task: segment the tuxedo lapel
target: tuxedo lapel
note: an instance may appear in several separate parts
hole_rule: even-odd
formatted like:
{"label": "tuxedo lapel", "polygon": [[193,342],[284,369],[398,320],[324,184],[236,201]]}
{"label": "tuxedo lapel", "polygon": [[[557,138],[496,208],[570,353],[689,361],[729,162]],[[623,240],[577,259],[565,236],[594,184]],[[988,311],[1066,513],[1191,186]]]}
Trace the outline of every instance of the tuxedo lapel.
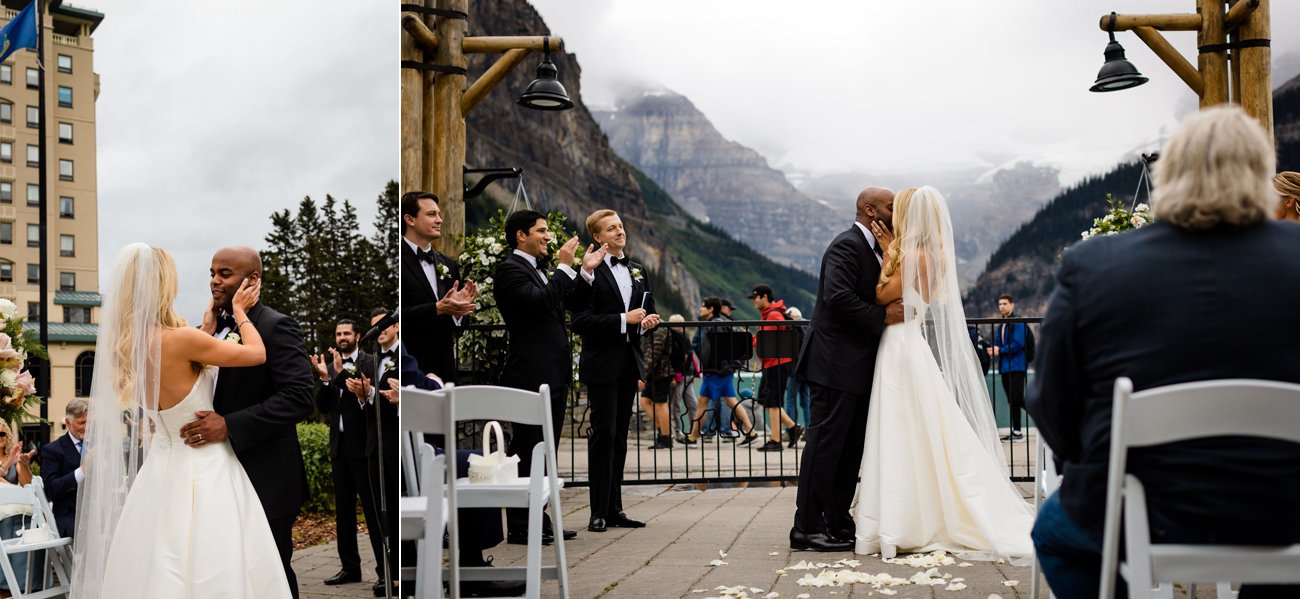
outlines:
{"label": "tuxedo lapel", "polygon": [[597,276],[603,280],[611,291],[616,302],[621,304],[622,300],[621,294],[619,291],[617,282],[608,263],[602,261],[596,270]]}
{"label": "tuxedo lapel", "polygon": [[638,270],[642,270],[638,264],[629,262],[628,266],[629,272],[629,276],[632,281],[632,286],[629,309],[643,308],[642,299],[644,291],[644,279],[638,281],[637,277],[633,276],[632,272]]}
{"label": "tuxedo lapel", "polygon": [[438,299],[434,295],[432,287],[423,269],[419,259],[411,249],[407,243],[404,241],[400,244],[402,249],[402,260],[403,266],[407,271],[407,275],[417,280],[424,291],[435,301]]}

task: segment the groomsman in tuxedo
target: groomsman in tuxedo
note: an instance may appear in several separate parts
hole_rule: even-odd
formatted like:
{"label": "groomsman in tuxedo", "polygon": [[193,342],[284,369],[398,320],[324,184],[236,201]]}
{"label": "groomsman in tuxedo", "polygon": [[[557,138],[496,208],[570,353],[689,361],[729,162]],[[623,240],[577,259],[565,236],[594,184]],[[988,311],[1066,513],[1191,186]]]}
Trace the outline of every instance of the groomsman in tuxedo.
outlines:
{"label": "groomsman in tuxedo", "polygon": [[[378,385],[371,385],[375,371],[373,362],[355,378],[347,381],[348,388],[356,399],[354,404],[362,410],[364,415],[365,444],[364,459],[369,473],[368,484],[374,500],[375,511],[366,513],[367,522],[376,524],[370,527],[371,546],[377,559],[376,569],[381,575],[373,590],[376,596],[382,596],[384,580],[392,581],[396,595],[399,542],[397,536],[396,521],[400,491],[398,477],[398,405],[375,393],[374,388],[385,390],[389,388],[388,379],[399,377],[399,325],[395,323],[378,333]],[[371,313],[370,326],[374,326],[391,312],[385,308],[376,308]],[[387,547],[390,571],[388,575],[384,575],[382,558]],[[386,517],[379,515],[380,506],[386,509]],[[382,477],[383,504],[380,499]]]}
{"label": "groomsman in tuxedo", "polygon": [[359,349],[360,328],[353,319],[340,319],[336,325],[335,335],[336,347],[330,349],[330,359],[322,355],[311,358],[315,372],[321,383],[316,395],[316,407],[325,417],[330,429],[330,455],[335,496],[337,549],[341,565],[341,571],[324,581],[327,586],[362,581],[361,562],[357,542],[356,504],[359,498],[368,522],[373,522],[374,507],[368,476],[365,417],[355,395],[347,389],[346,382],[362,373],[373,371],[374,357]]}
{"label": "groomsman in tuxedo", "polygon": [[[181,428],[180,434],[192,448],[229,439],[261,502],[282,560],[293,597],[299,597],[296,577],[291,567],[293,523],[308,492],[306,475],[295,425],[313,412],[312,368],[297,322],[260,302],[247,311],[248,317],[261,336],[266,347],[267,361],[259,366],[220,369],[214,393],[214,411],[197,411],[196,419]],[[230,316],[232,299],[244,279],[260,280],[262,265],[258,253],[249,247],[229,247],[217,251],[212,258],[210,285],[213,309],[205,315],[202,330],[222,338],[235,324]]]}
{"label": "groomsman in tuxedo", "polygon": [[455,382],[457,365],[453,347],[453,332],[473,310],[478,291],[473,281],[460,282],[459,268],[455,261],[432,248],[433,242],[441,237],[442,217],[436,194],[412,190],[402,196],[403,242],[401,246],[401,295],[407,329],[413,333],[407,349],[426,370],[434,373],[444,381]]}
{"label": "groomsman in tuxedo", "polygon": [[794,525],[789,535],[792,550],[852,551],[856,529],[849,511],[860,467],[877,348],[886,325],[902,322],[901,301],[890,305],[888,309],[877,304],[875,290],[880,274],[884,249],[892,239],[893,191],[875,187],[865,189],[857,198],[855,223],[835,238],[823,255],[813,316],[795,372],[807,380],[811,388],[811,417],[806,434],[807,441],[800,468]]}
{"label": "groomsman in tuxedo", "polygon": [[638,381],[644,379],[641,334],[659,324],[648,279],[642,266],[629,260],[624,252],[627,238],[623,223],[615,211],[606,209],[594,212],[586,220],[587,230],[606,253],[592,274],[582,271],[583,285],[579,285],[571,299],[572,329],[583,337],[578,378],[587,386],[591,423],[588,457],[590,478],[591,514],[588,531],[603,532],[609,527],[640,528],[646,524],[629,518],[622,510],[621,485],[626,457],[628,429]]}
{"label": "groomsman in tuxedo", "polygon": [[41,448],[41,470],[48,499],[51,503],[57,529],[61,536],[72,537],[74,533],[75,514],[78,488],[85,475],[80,467],[87,422],[88,401],[84,399],[74,399],[65,407],[65,425],[68,433]]}
{"label": "groomsman in tuxedo", "polygon": [[[494,277],[496,302],[506,325],[509,343],[502,384],[534,392],[543,384],[549,385],[553,431],[557,441],[563,424],[569,387],[572,377],[572,350],[565,324],[565,301],[576,284],[577,272],[571,267],[578,245],[578,237],[574,237],[558,249],[554,271],[547,264],[549,245],[553,238],[544,215],[534,210],[521,210],[507,216],[504,226],[507,245],[514,248],[512,253],[499,263]],[[543,439],[541,426],[515,424],[508,453],[520,456],[519,474],[526,477],[530,471],[533,447]],[[508,541],[515,544],[526,544],[527,509],[507,509]],[[600,263],[601,254],[592,247],[582,268],[589,273]],[[544,543],[553,542],[553,533],[547,516],[543,534]],[[565,530],[565,539],[575,538],[577,532]]]}

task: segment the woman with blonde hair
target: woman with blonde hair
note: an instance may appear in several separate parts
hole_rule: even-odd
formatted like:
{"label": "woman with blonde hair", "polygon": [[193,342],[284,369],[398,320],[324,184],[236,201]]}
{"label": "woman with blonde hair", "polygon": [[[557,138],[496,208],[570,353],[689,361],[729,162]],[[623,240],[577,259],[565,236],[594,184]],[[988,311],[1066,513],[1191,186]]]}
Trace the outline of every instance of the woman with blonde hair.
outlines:
{"label": "woman with blonde hair", "polygon": [[1279,195],[1281,195],[1276,214],[1276,219],[1300,222],[1300,173],[1293,171],[1283,171],[1273,177],[1273,184]]}
{"label": "woman with blonde hair", "polygon": [[1021,559],[1032,555],[1030,532],[1034,514],[1007,476],[1008,472],[980,366],[971,348],[957,281],[952,225],[944,197],[929,186],[903,190],[894,197],[892,234],[875,222],[871,232],[886,247],[875,301],[882,306],[902,300],[903,323],[886,327],[880,342],[871,390],[855,520],[857,553],[892,557],[898,553],[947,551],[969,559]]}
{"label": "woman with blonde hair", "polygon": [[229,441],[189,446],[178,432],[201,411],[211,411],[217,367],[254,366],[266,361],[266,351],[258,331],[249,323],[247,311],[259,301],[259,279],[245,279],[232,301],[235,327],[220,340],[202,329],[190,327],[173,310],[178,280],[173,260],[166,251],[138,243],[121,249],[104,293],[82,468],[86,474],[78,492],[73,597],[194,598],[213,597],[290,597],[287,579],[261,504]]}

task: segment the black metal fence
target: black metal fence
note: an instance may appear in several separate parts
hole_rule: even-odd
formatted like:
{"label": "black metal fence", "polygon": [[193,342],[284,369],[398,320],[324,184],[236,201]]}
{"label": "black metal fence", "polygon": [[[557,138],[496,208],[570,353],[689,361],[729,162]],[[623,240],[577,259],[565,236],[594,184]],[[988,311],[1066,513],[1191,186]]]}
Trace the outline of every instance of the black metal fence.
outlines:
{"label": "black metal fence", "polygon": [[[674,377],[668,394],[671,445],[664,448],[647,409],[652,404],[639,396],[627,398],[635,403],[629,429],[624,484],[699,484],[796,481],[805,443],[800,439],[790,442],[790,431],[776,423],[781,449],[758,450],[773,437],[767,411],[759,405],[763,358],[783,360],[794,355],[810,321],[717,321],[663,322],[660,326],[685,335],[695,348],[704,343],[707,356],[695,355],[694,363],[706,370],[727,372],[735,389],[735,409],[728,402],[699,398],[702,376]],[[557,435],[559,475],[572,486],[587,486],[587,444],[590,408],[584,388],[575,380],[570,386],[563,428]],[[967,319],[972,331],[972,351],[985,358],[985,381],[1003,437],[1010,436],[1011,408],[996,357],[989,359],[987,348],[997,339],[1003,325],[1024,323],[1034,335],[1041,318]],[[506,341],[501,325],[470,325],[460,334],[490,336],[488,348],[462,363],[458,379],[461,384],[500,384]],[[1033,481],[1035,430],[1022,407],[1020,415],[1023,438],[1003,440],[1009,478],[1016,481]],[[807,427],[808,383],[793,378],[771,385],[781,399],[779,403],[794,423]],[[479,443],[482,423],[466,423],[461,432],[464,448]],[[574,371],[576,376],[578,341],[575,335]],[[750,435],[758,435],[751,443],[745,442]],[[1025,378],[1032,378],[1032,364]]]}

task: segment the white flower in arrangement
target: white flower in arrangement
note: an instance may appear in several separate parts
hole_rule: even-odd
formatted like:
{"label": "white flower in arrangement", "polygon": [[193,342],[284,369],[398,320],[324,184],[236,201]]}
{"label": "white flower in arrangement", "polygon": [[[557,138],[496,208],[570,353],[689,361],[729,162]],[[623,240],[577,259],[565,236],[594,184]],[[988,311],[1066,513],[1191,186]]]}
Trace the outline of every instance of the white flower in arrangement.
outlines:
{"label": "white flower in arrangement", "polygon": [[493,278],[491,277],[486,277],[483,281],[485,285],[491,285],[493,282]]}
{"label": "white flower in arrangement", "polygon": [[634,281],[640,282],[643,278],[642,271],[638,268],[632,268],[630,272],[632,277]]}
{"label": "white flower in arrangement", "polygon": [[14,317],[17,312],[17,307],[15,303],[7,299],[0,298],[0,318],[7,319]]}
{"label": "white flower in arrangement", "polygon": [[503,246],[499,243],[493,241],[489,247],[490,252],[494,254],[500,254],[503,250]]}
{"label": "white flower in arrangement", "polygon": [[18,373],[17,370],[8,369],[0,370],[0,387],[8,388],[13,387],[16,385]]}
{"label": "white flower in arrangement", "polygon": [[224,338],[225,341],[230,342],[237,344],[240,344],[242,340],[241,336],[237,333],[231,330]]}
{"label": "white flower in arrangement", "polygon": [[1131,217],[1131,222],[1134,228],[1142,227],[1146,222],[1142,216],[1136,214]]}

